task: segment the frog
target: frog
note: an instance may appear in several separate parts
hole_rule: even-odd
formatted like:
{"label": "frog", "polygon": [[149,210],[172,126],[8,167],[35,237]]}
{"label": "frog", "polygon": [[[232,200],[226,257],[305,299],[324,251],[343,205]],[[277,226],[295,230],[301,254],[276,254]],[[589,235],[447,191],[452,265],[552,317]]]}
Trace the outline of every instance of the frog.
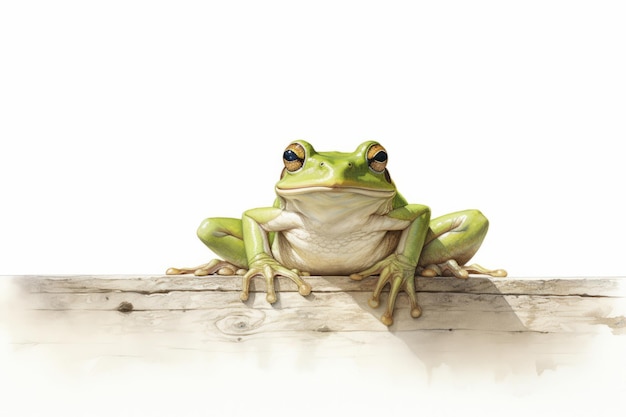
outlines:
{"label": "frog", "polygon": [[504,277],[508,274],[504,269],[488,269],[477,264],[466,265],[479,249],[486,235],[489,221],[478,209],[466,209],[431,219],[431,209],[426,205],[409,203],[397,189],[388,169],[389,156],[386,149],[377,141],[370,140],[359,145],[354,152],[318,151],[306,140],[295,140],[285,148],[282,155],[283,165],[279,180],[275,185],[275,198],[272,206],[248,209],[240,218],[213,217],[203,220],[197,230],[197,236],[218,258],[192,268],[168,268],[166,275],[192,274],[203,276],[215,274],[242,276],[241,301],[249,299],[251,279],[259,277],[266,281],[266,301],[272,304],[277,301],[275,278],[282,276],[294,282],[302,296],[308,296],[313,289],[306,279],[309,275],[348,276],[353,280],[360,281],[367,277],[378,277],[368,304],[375,310],[380,306],[383,289],[389,286],[386,304],[380,320],[385,325],[392,326],[396,300],[402,290],[408,297],[411,317],[418,318],[423,314],[417,299],[416,276],[431,278],[450,275],[464,280],[474,274]]}

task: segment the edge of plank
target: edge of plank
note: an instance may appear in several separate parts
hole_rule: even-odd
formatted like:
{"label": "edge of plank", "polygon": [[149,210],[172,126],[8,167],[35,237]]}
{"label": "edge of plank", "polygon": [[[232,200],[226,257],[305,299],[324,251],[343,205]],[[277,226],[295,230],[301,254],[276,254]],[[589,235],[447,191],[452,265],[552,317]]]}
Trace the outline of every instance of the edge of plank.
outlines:
{"label": "edge of plank", "polygon": [[[241,277],[216,275],[201,277],[190,275],[136,275],[26,275],[0,276],[0,280],[9,279],[21,289],[31,293],[96,292],[136,292],[144,294],[165,293],[175,291],[241,291]],[[451,277],[442,277],[432,278],[416,277],[416,287],[418,292],[441,292],[510,295],[535,295],[609,297],[622,297],[626,295],[626,277],[516,277],[498,278],[475,276],[465,280]],[[345,276],[313,276],[304,278],[311,284],[313,292],[335,292],[360,291],[371,292],[376,284],[376,277],[368,277],[361,281],[355,281]],[[276,281],[276,290],[283,292],[291,292],[298,291],[296,285],[286,278],[280,277]],[[254,292],[265,292],[265,285],[262,279],[253,279],[250,290]]]}

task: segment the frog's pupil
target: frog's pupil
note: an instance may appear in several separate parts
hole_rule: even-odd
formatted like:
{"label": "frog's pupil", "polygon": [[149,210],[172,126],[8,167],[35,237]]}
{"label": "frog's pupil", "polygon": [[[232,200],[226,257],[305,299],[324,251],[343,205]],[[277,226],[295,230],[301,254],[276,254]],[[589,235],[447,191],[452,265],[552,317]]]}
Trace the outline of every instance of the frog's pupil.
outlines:
{"label": "frog's pupil", "polygon": [[387,153],[383,151],[379,151],[374,157],[373,160],[377,161],[378,162],[384,162],[388,159],[387,154]]}
{"label": "frog's pupil", "polygon": [[299,158],[295,152],[291,150],[286,150],[284,153],[284,157],[285,161],[291,162],[299,160]]}

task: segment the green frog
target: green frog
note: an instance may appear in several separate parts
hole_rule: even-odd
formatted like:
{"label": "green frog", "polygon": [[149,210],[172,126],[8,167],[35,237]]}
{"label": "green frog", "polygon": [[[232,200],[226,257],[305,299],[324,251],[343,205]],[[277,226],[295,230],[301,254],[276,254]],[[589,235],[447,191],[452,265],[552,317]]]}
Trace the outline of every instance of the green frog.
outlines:
{"label": "green frog", "polygon": [[376,141],[363,142],[353,153],[333,152],[318,152],[307,141],[299,140],[290,144],[283,152],[283,170],[275,188],[277,196],[272,207],[255,208],[245,211],[241,218],[208,218],[203,221],[197,231],[199,239],[221,258],[193,268],[171,268],[166,271],[170,275],[192,273],[201,276],[217,273],[223,275],[243,274],[241,300],[248,300],[251,279],[258,276],[265,278],[267,291],[266,298],[270,304],[277,301],[273,280],[278,276],[286,277],[296,284],[301,295],[306,296],[311,292],[311,286],[301,277],[311,275],[346,275],[355,280],[378,274],[377,282],[369,303],[372,308],[379,307],[382,290],[388,283],[390,287],[385,310],[380,320],[387,326],[392,325],[395,302],[401,289],[408,295],[411,317],[418,318],[422,312],[417,300],[415,285],[415,274],[427,277],[448,275],[466,279],[470,274],[483,274],[499,277],[507,276],[503,269],[490,270],[475,264],[466,266],[480,246],[488,230],[488,221],[479,210],[464,210],[432,219],[429,207],[421,204],[409,204],[396,188],[388,169],[388,154],[384,147]]}

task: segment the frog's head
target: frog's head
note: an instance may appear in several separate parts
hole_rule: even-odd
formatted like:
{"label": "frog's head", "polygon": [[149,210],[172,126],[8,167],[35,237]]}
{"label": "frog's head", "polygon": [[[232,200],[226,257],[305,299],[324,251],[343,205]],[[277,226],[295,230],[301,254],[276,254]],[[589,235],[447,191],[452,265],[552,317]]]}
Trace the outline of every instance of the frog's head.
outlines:
{"label": "frog's head", "polygon": [[373,141],[363,142],[353,153],[333,152],[316,152],[308,142],[299,140],[290,144],[285,150],[283,156],[284,167],[280,180],[276,186],[277,193],[283,197],[319,191],[342,192],[348,192],[386,199],[393,198],[396,193],[396,189],[387,169],[388,156],[384,147],[377,142]]}

